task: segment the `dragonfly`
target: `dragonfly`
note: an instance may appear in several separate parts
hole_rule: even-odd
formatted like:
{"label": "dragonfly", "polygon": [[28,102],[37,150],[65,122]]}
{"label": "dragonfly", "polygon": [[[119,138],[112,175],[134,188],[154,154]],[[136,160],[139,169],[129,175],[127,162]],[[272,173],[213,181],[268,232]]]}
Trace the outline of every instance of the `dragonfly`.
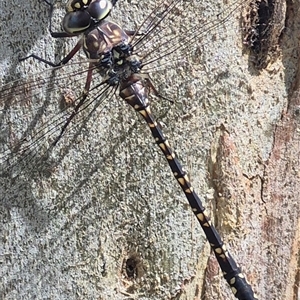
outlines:
{"label": "dragonfly", "polygon": [[[49,85],[48,89],[60,92],[64,89],[63,79],[70,77],[77,87],[72,86],[72,92],[61,96],[62,100],[71,99],[59,113],[50,110],[51,120],[44,122],[44,116],[49,113],[47,104],[37,110],[33,111],[30,117],[34,120],[26,130],[11,129],[12,124],[3,124],[4,130],[8,133],[9,137],[16,132],[23,132],[18,136],[12,138],[17,141],[12,143],[10,149],[3,149],[2,163],[4,167],[3,171],[5,175],[10,172],[12,177],[21,170],[25,172],[37,170],[39,173],[45,169],[45,163],[53,153],[57,153],[61,150],[59,146],[68,132],[71,125],[82,124],[96,112],[99,106],[104,100],[110,102],[117,94],[138,112],[147,123],[156,142],[163,153],[176,179],[183,191],[193,211],[207,238],[219,264],[226,280],[236,298],[241,299],[257,299],[237,264],[225,246],[219,234],[211,222],[199,197],[194,190],[187,174],[184,170],[171,147],[158,122],[154,117],[150,108],[149,96],[153,95],[163,100],[168,100],[156,88],[149,74],[153,64],[163,61],[167,57],[177,51],[187,51],[195,35],[207,34],[221,24],[227,22],[235,10],[231,7],[228,11],[223,12],[223,19],[189,28],[189,35],[181,35],[175,34],[169,38],[164,38],[161,34],[165,34],[164,30],[170,29],[163,22],[172,16],[175,21],[179,19],[174,12],[180,8],[182,1],[174,0],[167,5],[163,3],[156,7],[136,31],[128,31],[113,21],[105,20],[114,4],[109,1],[90,1],[84,4],[77,0],[67,2],[67,13],[63,22],[64,32],[52,33],[53,37],[71,37],[83,33],[83,36],[70,53],[58,63],[53,63],[35,55],[29,56],[53,67],[50,71],[53,76],[35,74],[23,84],[19,81],[7,85],[1,90],[3,107],[1,111],[5,117],[11,106],[22,103],[26,108],[31,105],[33,101],[39,101],[40,90],[45,83]],[[89,61],[88,68],[84,67],[86,61],[76,63],[78,68],[74,74],[75,62],[68,70],[68,63],[82,47]],[[90,17],[91,5],[99,5],[105,13]],[[150,45],[156,45],[160,46],[161,51],[146,51]],[[88,12],[87,26],[81,19],[83,13],[85,17]],[[83,91],[78,87],[85,79],[85,86]],[[100,80],[95,80],[95,73],[100,76]],[[164,68],[168,67],[167,63],[159,65]],[[185,63],[184,59],[177,64]],[[62,157],[66,154],[59,152]]]}

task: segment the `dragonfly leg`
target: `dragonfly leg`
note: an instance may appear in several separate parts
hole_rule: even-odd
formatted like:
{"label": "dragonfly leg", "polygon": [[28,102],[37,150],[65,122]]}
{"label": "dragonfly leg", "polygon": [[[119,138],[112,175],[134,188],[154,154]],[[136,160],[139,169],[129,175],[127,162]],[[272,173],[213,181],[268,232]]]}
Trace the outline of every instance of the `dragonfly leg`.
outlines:
{"label": "dragonfly leg", "polygon": [[81,38],[79,41],[71,51],[70,51],[68,55],[62,59],[59,63],[53,63],[50,61],[44,59],[34,54],[30,54],[29,56],[21,58],[19,58],[19,62],[21,62],[30,58],[32,58],[42,62],[53,67],[57,67],[63,65],[64,65],[69,62],[69,61],[80,49],[82,45]]}
{"label": "dragonfly leg", "polygon": [[75,106],[73,111],[69,117],[68,117],[59,134],[52,144],[53,147],[57,144],[63,135],[69,125],[73,119],[77,114],[79,110],[85,102],[88,96],[89,88],[90,90],[90,86],[92,79],[93,65],[94,64],[90,63],[87,75],[85,87],[82,94],[81,98],[78,104]]}

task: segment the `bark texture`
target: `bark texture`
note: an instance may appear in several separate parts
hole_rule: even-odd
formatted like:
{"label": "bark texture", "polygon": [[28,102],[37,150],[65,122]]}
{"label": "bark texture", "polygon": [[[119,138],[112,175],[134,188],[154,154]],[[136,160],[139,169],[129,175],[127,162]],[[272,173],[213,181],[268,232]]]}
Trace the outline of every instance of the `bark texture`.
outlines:
{"label": "bark texture", "polygon": [[[95,112],[94,116],[77,125],[78,132],[70,140],[68,133],[58,147],[59,163],[46,174],[38,176],[33,170],[15,178],[0,177],[0,266],[0,299],[170,299],[193,300],[234,299],[207,244],[202,232],[164,158],[155,144],[146,125],[122,100],[108,99]],[[162,94],[175,101],[174,106],[160,99],[153,99],[153,110],[170,142],[189,174],[194,188],[203,199],[214,223],[260,299],[277,300],[300,300],[300,272],[299,254],[300,244],[299,198],[300,176],[300,145],[299,2],[286,0],[281,2],[272,36],[266,65],[258,71],[253,62],[255,58],[243,44],[245,20],[251,3],[245,0],[227,22],[205,33],[193,33],[195,42],[186,48],[186,57],[172,57],[166,70],[164,66],[150,73],[154,83]],[[0,24],[1,84],[37,73],[42,77],[50,73],[44,65],[33,60],[18,63],[18,55],[36,54],[52,61],[65,55],[76,44],[76,38],[66,41],[52,39],[49,34],[48,6],[40,1],[2,0],[0,4]],[[169,28],[161,27],[167,33],[190,34],[189,29],[208,20],[217,20],[219,12],[237,5],[237,1],[183,1],[184,5],[175,12],[174,21]],[[154,1],[120,1],[111,17],[130,30],[136,28],[158,3]],[[29,112],[38,116],[39,108],[58,109],[58,100],[49,92],[57,88],[47,81],[41,87],[40,101]],[[23,110],[11,110],[14,114],[9,118],[24,132],[33,122],[28,113],[29,109],[24,102]],[[67,76],[61,84],[63,91],[83,87],[85,79]],[[58,25],[63,14],[58,1],[53,23]],[[8,119],[4,106],[1,102],[1,121]],[[27,98],[31,86],[23,91]],[[2,136],[4,129],[0,134],[2,145],[6,140]],[[20,137],[17,131],[12,139]]]}

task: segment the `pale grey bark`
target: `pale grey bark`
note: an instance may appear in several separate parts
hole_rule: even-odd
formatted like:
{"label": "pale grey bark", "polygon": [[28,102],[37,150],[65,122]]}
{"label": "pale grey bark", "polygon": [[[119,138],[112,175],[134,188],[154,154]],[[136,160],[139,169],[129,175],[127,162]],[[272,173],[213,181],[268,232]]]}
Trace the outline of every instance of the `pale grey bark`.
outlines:
{"label": "pale grey bark", "polygon": [[[166,162],[150,135],[149,129],[124,102],[113,99],[103,104],[92,119],[84,125],[75,141],[68,139],[68,133],[58,147],[65,154],[59,164],[47,176],[23,175],[15,179],[1,177],[0,299],[234,299],[207,244],[202,232]],[[159,99],[153,99],[154,113],[159,117],[163,129],[190,176],[195,189],[205,202],[207,208],[233,256],[240,265],[260,299],[289,300],[299,299],[299,199],[299,76],[298,72],[299,24],[298,3],[288,3],[288,17],[279,56],[262,72],[255,72],[243,47],[241,23],[241,11],[237,11],[226,24],[218,27],[201,39],[195,36],[196,47],[188,49],[185,63],[179,63],[165,71],[150,74],[160,90],[176,102],[173,106]],[[31,60],[18,64],[17,56],[34,53],[53,61],[56,55],[63,56],[76,44],[76,38],[66,42],[51,39],[48,31],[47,6],[38,1],[5,1],[0,2],[1,12],[1,78],[3,82],[47,70],[43,64]],[[236,1],[209,1],[191,1],[188,11],[178,10],[185,17],[180,24],[174,23],[171,29],[186,28],[205,19],[216,19],[216,14]],[[156,1],[119,1],[112,17],[131,29],[149,13]],[[137,263],[137,277],[134,281],[125,277],[124,260],[133,258]],[[31,121],[21,112],[10,118],[25,128]],[[75,88],[71,78],[66,78],[65,88]],[[51,98],[53,109],[57,109],[57,99]],[[76,84],[83,87],[84,79]],[[53,22],[60,22],[58,14]],[[42,86],[41,91],[50,87]]]}

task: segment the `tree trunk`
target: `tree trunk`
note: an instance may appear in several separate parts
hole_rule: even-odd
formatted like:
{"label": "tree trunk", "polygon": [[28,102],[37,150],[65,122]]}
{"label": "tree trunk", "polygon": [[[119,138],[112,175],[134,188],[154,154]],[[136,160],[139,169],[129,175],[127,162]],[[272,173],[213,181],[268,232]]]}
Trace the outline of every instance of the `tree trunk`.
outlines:
{"label": "tree trunk", "polygon": [[[71,137],[68,130],[59,143],[53,159],[58,162],[45,173],[38,172],[32,162],[30,171],[25,170],[19,176],[0,177],[1,188],[0,299],[202,299],[235,299],[223,277],[204,235],[166,161],[153,139],[147,126],[123,100],[107,96],[96,111],[83,122],[70,124],[79,131]],[[174,54],[163,60],[170,63],[150,72],[153,83],[161,95],[174,101],[174,105],[158,97],[151,97],[152,109],[176,153],[188,172],[195,190],[204,202],[206,208],[232,255],[239,264],[259,299],[286,300],[300,300],[299,281],[299,248],[300,233],[298,192],[300,178],[299,157],[300,153],[299,136],[300,111],[299,90],[299,3],[289,1],[275,2],[268,38],[259,39],[259,34],[250,36],[263,48],[255,48],[252,52],[244,45],[245,31],[248,38],[256,22],[251,23],[248,12],[256,10],[247,1],[206,1],[187,1],[174,12],[171,27],[160,26],[167,36],[175,33],[193,38],[179,57]],[[18,57],[34,53],[51,61],[58,60],[69,52],[76,43],[76,38],[61,40],[52,39],[49,33],[48,6],[41,1],[20,2],[3,0],[1,4],[1,78],[4,87],[7,82],[38,73],[39,77],[55,76],[43,63],[30,59],[19,64]],[[47,81],[38,87],[41,92],[35,107],[29,107],[26,101],[17,108],[7,108],[1,95],[1,143],[7,142],[3,135],[9,119],[21,132],[13,132],[8,147],[34,124],[33,115],[43,124],[52,121],[39,110],[45,107],[51,111],[59,110],[59,95],[75,88],[81,93],[85,82],[84,76],[79,80],[67,75],[59,84],[60,88]],[[134,1],[118,1],[111,17],[127,29],[134,30],[160,1]],[[191,31],[192,26],[224,18],[226,14],[217,15],[223,11],[231,11],[238,7],[226,22],[203,32],[200,25],[196,33]],[[64,12],[57,3],[53,20],[54,27],[58,30]],[[29,99],[31,88],[29,82],[20,98]],[[58,92],[57,98],[50,93],[52,89]],[[70,64],[73,71],[77,66]]]}

